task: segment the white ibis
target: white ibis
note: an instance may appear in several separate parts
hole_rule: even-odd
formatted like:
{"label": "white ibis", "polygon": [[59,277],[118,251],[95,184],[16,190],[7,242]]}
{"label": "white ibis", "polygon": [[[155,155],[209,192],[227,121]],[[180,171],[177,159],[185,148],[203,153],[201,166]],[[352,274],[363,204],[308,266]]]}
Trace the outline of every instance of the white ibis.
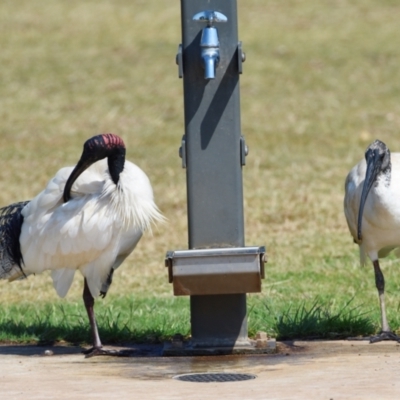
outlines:
{"label": "white ibis", "polygon": [[379,296],[381,315],[381,333],[370,338],[371,343],[383,340],[395,340],[400,342],[400,338],[391,331],[387,320],[384,294],[385,284],[384,277],[379,264],[379,259],[388,255],[391,251],[400,246],[400,153],[391,153],[383,142],[376,140],[366,149],[365,158],[352,168],[346,179],[345,188],[344,209],[349,229],[360,250],[360,264],[365,265],[367,255],[373,263],[375,275],[375,281]]}
{"label": "white ibis", "polygon": [[94,347],[86,351],[87,355],[108,354],[113,353],[102,348],[94,313],[94,298],[106,295],[112,280],[113,273],[133,250],[144,232],[152,223],[163,219],[153,200],[153,192],[148,178],[140,168],[125,159],[125,145],[121,138],[113,134],[102,134],[91,138],[85,142],[82,155],[76,166],[63,168],[49,182],[44,190],[30,201],[12,204],[0,210],[0,278],[7,278],[11,281],[48,270],[52,271],[53,284],[59,296],[64,298],[70,287],[76,270],[80,270],[84,278],[83,300],[88,314]]}

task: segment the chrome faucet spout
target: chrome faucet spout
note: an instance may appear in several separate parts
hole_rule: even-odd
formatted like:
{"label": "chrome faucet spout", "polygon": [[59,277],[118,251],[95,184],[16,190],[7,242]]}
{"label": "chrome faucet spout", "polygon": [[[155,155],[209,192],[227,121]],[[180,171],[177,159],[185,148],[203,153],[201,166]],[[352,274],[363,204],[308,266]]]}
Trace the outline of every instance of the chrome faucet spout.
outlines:
{"label": "chrome faucet spout", "polygon": [[202,55],[203,63],[205,72],[204,74],[204,78],[208,80],[213,79],[215,79],[215,72],[219,59],[219,55],[217,51],[204,51]]}
{"label": "chrome faucet spout", "polygon": [[201,50],[201,54],[203,66],[205,71],[204,78],[208,80],[211,79],[215,79],[215,72],[219,62],[219,44],[218,33],[216,28],[211,26],[212,27],[205,27],[202,32],[202,35],[200,43]]}
{"label": "chrome faucet spout", "polygon": [[227,18],[222,14],[218,12],[209,10],[198,13],[192,19],[197,21],[206,22],[207,26],[203,28],[200,43],[202,63],[205,71],[204,76],[205,80],[215,79],[216,69],[220,60],[219,41],[217,28],[212,25],[216,22],[226,22]]}

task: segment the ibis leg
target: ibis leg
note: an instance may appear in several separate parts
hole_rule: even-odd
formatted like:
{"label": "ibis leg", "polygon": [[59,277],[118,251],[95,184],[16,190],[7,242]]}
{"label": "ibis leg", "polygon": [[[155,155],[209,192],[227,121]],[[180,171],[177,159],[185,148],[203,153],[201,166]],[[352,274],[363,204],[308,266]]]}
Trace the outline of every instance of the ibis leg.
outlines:
{"label": "ibis leg", "polygon": [[88,316],[90,324],[92,335],[93,347],[88,350],[83,351],[86,357],[90,357],[98,355],[111,355],[118,356],[123,354],[119,354],[119,352],[114,350],[105,350],[102,345],[98,331],[94,310],[94,299],[89,289],[86,278],[85,278],[84,282],[83,299]]}
{"label": "ibis leg", "polygon": [[387,320],[385,303],[384,292],[385,286],[385,282],[383,274],[380,268],[379,261],[375,260],[373,263],[375,273],[375,277],[376,287],[378,291],[381,313],[381,329],[382,327],[381,333],[377,335],[370,338],[370,343],[375,343],[384,340],[394,340],[400,342],[400,337],[399,337],[391,331]]}
{"label": "ibis leg", "polygon": [[94,310],[94,299],[89,289],[86,278],[85,277],[84,282],[83,299],[88,316],[90,324],[92,336],[93,348],[89,350],[97,349],[101,349],[102,345],[98,331]]}

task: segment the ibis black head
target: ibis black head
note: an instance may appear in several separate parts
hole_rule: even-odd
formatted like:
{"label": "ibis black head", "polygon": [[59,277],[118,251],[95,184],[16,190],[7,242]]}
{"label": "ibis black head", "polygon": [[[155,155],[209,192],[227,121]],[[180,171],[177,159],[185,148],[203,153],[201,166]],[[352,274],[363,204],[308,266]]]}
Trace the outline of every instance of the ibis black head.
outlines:
{"label": "ibis black head", "polygon": [[68,179],[64,189],[64,193],[63,198],[66,203],[71,197],[70,193],[72,185],[82,172],[94,163],[104,158],[108,158],[108,166],[110,175],[114,183],[118,183],[120,174],[124,167],[126,150],[123,140],[117,135],[109,133],[95,136],[89,139],[84,143],[83,150],[81,157]]}
{"label": "ibis black head", "polygon": [[364,207],[368,194],[373,185],[381,174],[385,174],[390,171],[391,167],[390,155],[390,151],[386,145],[386,144],[379,140],[375,140],[367,149],[365,153],[365,157],[367,166],[360,202],[358,220],[358,240],[362,240],[362,219]]}

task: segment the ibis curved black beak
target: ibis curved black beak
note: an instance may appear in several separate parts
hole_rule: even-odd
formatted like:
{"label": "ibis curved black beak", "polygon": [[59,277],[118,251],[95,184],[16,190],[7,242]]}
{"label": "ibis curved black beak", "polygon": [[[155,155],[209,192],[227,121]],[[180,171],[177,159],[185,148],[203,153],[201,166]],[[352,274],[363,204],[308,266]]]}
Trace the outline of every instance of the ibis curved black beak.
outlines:
{"label": "ibis curved black beak", "polygon": [[84,143],[83,150],[81,157],[77,164],[71,173],[66,183],[63,194],[63,200],[66,204],[71,198],[71,190],[72,186],[78,177],[88,168],[94,163],[105,158],[108,158],[108,166],[110,177],[117,186],[120,174],[124,167],[126,149],[124,143],[121,138],[113,134],[100,134],[89,139]]}
{"label": "ibis curved black beak", "polygon": [[71,198],[71,189],[73,184],[80,175],[91,165],[92,165],[95,160],[87,160],[89,159],[83,160],[81,158],[71,173],[66,183],[65,188],[64,186],[63,199],[64,203],[68,202]]}
{"label": "ibis curved black beak", "polygon": [[357,232],[358,240],[361,241],[362,239],[362,221],[364,206],[370,190],[372,186],[376,180],[378,175],[381,170],[382,164],[382,160],[380,156],[378,151],[371,151],[368,155],[366,160],[367,164],[367,168],[360,201],[358,219],[358,228]]}

